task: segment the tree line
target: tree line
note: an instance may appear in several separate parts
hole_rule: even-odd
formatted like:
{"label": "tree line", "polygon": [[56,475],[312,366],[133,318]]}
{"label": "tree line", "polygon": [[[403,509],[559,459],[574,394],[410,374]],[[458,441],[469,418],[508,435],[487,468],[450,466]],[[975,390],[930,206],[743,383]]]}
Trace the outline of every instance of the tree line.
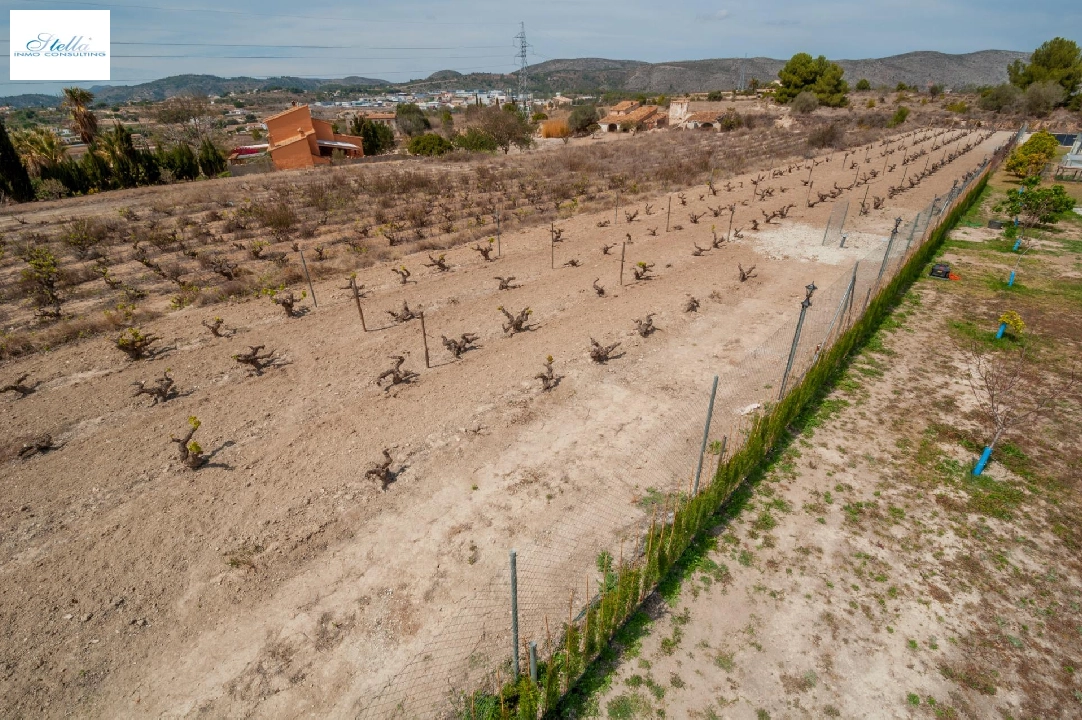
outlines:
{"label": "tree line", "polygon": [[116,122],[111,129],[103,130],[90,106],[95,95],[82,88],[65,88],[62,106],[67,110],[72,129],[87,147],[85,154],[78,160],[68,155],[65,146],[53,130],[39,128],[9,132],[0,120],[0,195],[22,202],[37,199],[52,199],[72,195],[195,179],[200,176],[215,177],[227,170],[226,158],[208,136],[203,136],[194,150],[188,140],[178,140],[168,148],[164,142],[152,149],[144,143],[137,147],[130,129]]}

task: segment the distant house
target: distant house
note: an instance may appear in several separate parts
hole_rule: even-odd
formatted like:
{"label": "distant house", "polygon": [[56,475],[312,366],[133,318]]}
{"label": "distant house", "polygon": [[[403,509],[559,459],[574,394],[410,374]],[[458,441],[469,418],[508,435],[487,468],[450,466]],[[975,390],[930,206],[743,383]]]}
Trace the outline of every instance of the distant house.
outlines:
{"label": "distant house", "polygon": [[602,132],[612,132],[645,129],[651,129],[665,126],[668,121],[668,115],[662,107],[652,105],[644,106],[637,102],[631,101],[625,101],[613,107],[608,114],[599,121],[599,125]]}
{"label": "distant house", "polygon": [[299,105],[265,119],[269,143],[269,152],[277,169],[291,169],[329,164],[334,150],[340,150],[348,158],[364,157],[362,138],[333,132],[331,123],[312,118],[308,105]]}
{"label": "distant house", "polygon": [[359,113],[365,118],[370,121],[388,126],[389,127],[394,128],[396,115],[392,112],[368,112],[366,113]]}

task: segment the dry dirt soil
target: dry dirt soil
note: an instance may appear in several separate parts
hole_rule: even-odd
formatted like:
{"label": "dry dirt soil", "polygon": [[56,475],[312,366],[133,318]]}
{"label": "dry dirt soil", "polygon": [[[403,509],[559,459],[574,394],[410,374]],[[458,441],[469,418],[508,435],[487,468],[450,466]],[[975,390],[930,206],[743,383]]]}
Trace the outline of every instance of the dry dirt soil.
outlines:
{"label": "dry dirt soil", "polygon": [[[670,232],[664,232],[667,196],[636,199],[637,220],[598,227],[613,211],[583,213],[556,223],[564,235],[553,251],[546,228],[523,229],[503,235],[501,258],[488,264],[467,246],[446,251],[449,272],[427,266],[424,252],[399,259],[413,274],[404,285],[385,262],[358,271],[368,332],[363,331],[344,275],[317,282],[301,316],[290,318],[266,297],[174,311],[141,326],[161,339],[153,358],[130,362],[105,335],[7,361],[0,369],[0,387],[26,374],[37,390],[21,400],[13,391],[0,397],[0,714],[13,717],[352,716],[438,632],[440,614],[503,575],[509,547],[527,544],[570,516],[588,518],[597,497],[615,497],[613,514],[633,516],[636,490],[609,480],[664,435],[683,463],[696,446],[705,386],[796,311],[805,283],[836,280],[888,233],[896,215],[911,217],[1007,139],[1001,132],[878,210],[851,219],[851,248],[822,248],[820,235],[834,203],[803,208],[802,157],[782,164],[777,198],[755,202],[749,175],[733,177],[715,198],[704,185],[686,188],[687,207],[674,197]],[[696,257],[691,244],[708,245],[715,220],[708,214],[694,225],[687,216],[734,201],[743,237]],[[194,473],[181,465],[170,437],[184,432],[192,415],[203,423],[195,436],[210,462]],[[848,186],[855,174],[838,152],[814,169],[815,187]],[[133,385],[170,371],[180,394],[162,404],[132,395]],[[254,377],[231,358],[251,345],[273,350],[281,363]],[[794,196],[797,208],[773,230],[754,233],[749,221]],[[532,330],[507,337],[497,306],[531,310]],[[417,380],[385,389],[375,381],[400,354]],[[418,321],[395,324],[387,313],[405,303],[425,313],[430,369]],[[589,338],[620,345],[621,356],[603,366],[589,361]],[[364,474],[389,448],[394,476],[386,490]],[[454,360],[439,340],[475,333],[478,346]],[[548,354],[563,381],[546,394],[534,378]],[[17,457],[25,441],[48,433],[56,447],[24,460]],[[630,234],[624,287],[619,285],[620,247],[603,256],[601,245],[621,242]],[[632,321],[652,312],[659,331],[645,339],[635,334]],[[640,261],[653,263],[655,280],[634,282],[629,268]],[[229,336],[216,339],[200,324],[216,315],[222,317]],[[758,277],[741,284],[736,264],[757,266]],[[872,184],[872,195],[883,193],[903,167]],[[499,291],[494,276],[514,277],[515,289]],[[690,294],[703,302],[696,314],[682,309]],[[903,140],[929,147],[929,132]],[[773,622],[766,605],[755,610],[763,623]],[[683,483],[676,472],[662,482]]]}
{"label": "dry dirt soil", "polygon": [[839,378],[833,391],[801,421],[765,471],[740,490],[711,535],[685,561],[681,579],[669,584],[623,632],[615,652],[594,672],[593,693],[579,700],[580,715],[627,719],[653,717],[708,718],[1076,718],[1082,716],[1082,570],[1079,560],[1082,396],[1077,385],[1057,397],[1055,414],[1018,425],[1004,438],[984,476],[972,477],[973,465],[990,432],[966,376],[970,368],[959,348],[974,346],[1006,354],[1018,350],[1015,339],[993,340],[999,315],[1010,308],[1023,316],[1038,389],[1058,388],[1081,369],[1082,219],[1068,218],[1047,231],[1021,262],[1013,289],[1005,281],[1017,258],[1010,240],[984,226],[996,196],[1018,183],[999,174],[975,211],[968,213],[939,253],[961,279],[954,283],[923,277]]}

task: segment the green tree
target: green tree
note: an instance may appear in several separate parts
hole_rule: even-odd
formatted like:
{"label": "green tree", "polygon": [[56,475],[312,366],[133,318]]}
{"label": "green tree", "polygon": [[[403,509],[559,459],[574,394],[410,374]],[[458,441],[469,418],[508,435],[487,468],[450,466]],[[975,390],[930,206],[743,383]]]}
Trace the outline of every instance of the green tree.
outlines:
{"label": "green tree", "polygon": [[1055,156],[1058,150],[1058,142],[1054,136],[1044,130],[1033,134],[1027,141],[1013,151],[1005,165],[1005,170],[1020,178],[1027,178],[1038,174]]}
{"label": "green tree", "polygon": [[34,199],[34,190],[27,170],[15,149],[8,134],[2,118],[0,118],[0,195],[8,196],[18,202],[24,202]]}
{"label": "green tree", "polygon": [[577,134],[584,134],[590,131],[591,127],[597,124],[599,118],[597,108],[593,105],[581,105],[575,107],[572,111],[568,119],[568,124],[572,131]]}
{"label": "green tree", "polygon": [[44,318],[59,319],[61,314],[61,301],[57,287],[60,278],[59,261],[49,248],[43,245],[35,245],[27,248],[21,257],[29,266],[21,271],[20,277],[24,290],[34,304],[38,307],[40,316]]}
{"label": "green tree", "polygon": [[789,103],[804,91],[811,91],[816,95],[820,104],[830,107],[843,107],[848,104],[848,84],[843,78],[844,70],[836,63],[830,62],[823,55],[813,59],[808,53],[798,53],[791,58],[778,74],[781,85],[775,93],[776,100],[780,103]]}
{"label": "green tree", "polygon": [[190,147],[185,143],[178,143],[166,153],[160,161],[162,165],[170,170],[176,180],[193,180],[199,175],[199,166],[197,157]]}
{"label": "green tree", "polygon": [[1071,211],[1076,203],[1061,184],[1043,188],[1039,187],[1039,177],[1034,176],[1026,179],[1020,188],[1008,191],[1005,199],[995,206],[995,210],[1019,218],[1026,227],[1031,227],[1039,223],[1047,224],[1056,222],[1061,214]]}
{"label": "green tree", "polygon": [[512,145],[524,149],[529,147],[532,143],[533,128],[513,105],[505,105],[503,109],[491,106],[478,109],[475,114],[477,127],[489,135],[495,140],[498,147],[506,154]]}
{"label": "green tree", "polygon": [[42,127],[37,127],[28,129],[13,131],[10,136],[29,173],[33,176],[40,176],[42,169],[54,166],[62,162],[66,155],[66,148],[58,136],[50,129]]}
{"label": "green tree", "polygon": [[453,139],[453,144],[457,147],[472,152],[482,152],[495,153],[499,146],[493,137],[479,128],[475,127],[470,127],[464,132],[456,134]]}
{"label": "green tree", "polygon": [[415,103],[405,103],[397,106],[395,122],[400,131],[405,135],[412,138],[421,135],[431,128],[431,123],[420,108]]}
{"label": "green tree", "polygon": [[944,84],[933,84],[929,87],[928,91],[931,97],[935,98],[942,94],[944,90]]}
{"label": "green tree", "polygon": [[208,178],[216,177],[227,169],[227,163],[226,159],[220,150],[211,142],[209,138],[204,138],[200,146],[198,156],[198,164],[203,174]]}
{"label": "green tree", "polygon": [[70,87],[63,90],[64,100],[60,106],[68,110],[72,124],[72,128],[80,137],[83,142],[88,145],[94,140],[98,133],[98,122],[96,117],[89,107],[94,97],[93,93],[78,87]]}
{"label": "green tree", "polygon": [[1008,73],[1011,83],[1017,87],[1024,90],[1034,83],[1050,81],[1061,86],[1067,99],[1073,97],[1082,82],[1082,52],[1076,42],[1061,37],[1057,37],[1044,43],[1034,51],[1028,63],[1016,60],[1008,66]]}
{"label": "green tree", "polygon": [[910,110],[904,106],[899,106],[886,125],[891,128],[896,127],[906,121]]}
{"label": "green tree", "polygon": [[382,123],[371,120],[359,114],[354,116],[349,125],[350,134],[362,138],[363,151],[366,156],[380,155],[391,151],[395,145],[394,131],[390,127]]}
{"label": "green tree", "polygon": [[454,149],[452,143],[440,135],[433,133],[426,133],[412,138],[407,147],[408,151],[413,155],[434,156],[439,156]]}
{"label": "green tree", "polygon": [[1027,114],[1037,117],[1045,117],[1051,113],[1053,109],[1063,101],[1065,93],[1061,85],[1051,81],[1040,81],[1029,85],[1024,91],[1022,101]]}
{"label": "green tree", "polygon": [[1017,104],[1022,93],[1018,88],[1010,84],[1003,84],[985,90],[981,94],[979,105],[982,110],[991,111],[998,113],[1011,110]]}
{"label": "green tree", "polygon": [[870,82],[866,79],[862,78],[856,83],[855,90],[859,92],[870,91],[871,87]]}

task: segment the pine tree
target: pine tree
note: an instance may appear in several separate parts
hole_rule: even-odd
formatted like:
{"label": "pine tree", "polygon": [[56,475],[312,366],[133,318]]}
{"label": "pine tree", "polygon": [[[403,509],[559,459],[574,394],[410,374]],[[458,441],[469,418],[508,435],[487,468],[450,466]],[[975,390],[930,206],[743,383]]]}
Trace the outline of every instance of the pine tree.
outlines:
{"label": "pine tree", "polygon": [[25,202],[34,199],[34,191],[28,173],[12,143],[2,120],[0,118],[0,192],[19,202]]}

